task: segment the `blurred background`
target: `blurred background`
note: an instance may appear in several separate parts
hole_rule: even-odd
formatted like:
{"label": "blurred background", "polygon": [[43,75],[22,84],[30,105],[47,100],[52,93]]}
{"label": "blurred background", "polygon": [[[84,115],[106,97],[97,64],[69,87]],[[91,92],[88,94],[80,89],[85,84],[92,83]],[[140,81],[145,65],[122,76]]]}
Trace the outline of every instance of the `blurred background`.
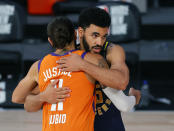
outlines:
{"label": "blurred background", "polygon": [[85,8],[93,6],[97,6],[104,9],[110,13],[111,17],[110,35],[108,36],[108,40],[121,45],[126,50],[126,62],[130,71],[130,82],[128,88],[132,86],[142,91],[142,97],[139,105],[135,107],[135,111],[166,111],[170,112],[174,110],[174,63],[174,0],[115,0],[111,1],[105,0],[88,0],[84,1],[80,0],[0,0],[0,107],[3,109],[23,109],[23,105],[13,104],[11,101],[11,96],[14,89],[21,78],[25,76],[29,68],[33,62],[41,58],[46,54],[53,51],[47,40],[46,27],[48,23],[53,17],[66,16],[72,20],[77,29],[78,24],[77,24],[79,13]]}

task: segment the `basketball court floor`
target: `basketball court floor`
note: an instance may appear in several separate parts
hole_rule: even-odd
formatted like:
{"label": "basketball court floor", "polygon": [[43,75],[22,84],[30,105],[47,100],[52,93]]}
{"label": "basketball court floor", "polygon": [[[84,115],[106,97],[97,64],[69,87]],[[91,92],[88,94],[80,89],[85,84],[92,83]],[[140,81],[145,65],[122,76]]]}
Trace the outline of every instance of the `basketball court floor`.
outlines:
{"label": "basketball court floor", "polygon": [[[136,112],[122,113],[122,116],[125,124],[126,130],[127,131],[174,131],[174,111],[134,111]],[[34,113],[28,113],[21,109],[19,110],[7,110],[1,109],[0,112],[0,131],[41,131],[42,117],[41,118],[42,113],[41,111]]]}

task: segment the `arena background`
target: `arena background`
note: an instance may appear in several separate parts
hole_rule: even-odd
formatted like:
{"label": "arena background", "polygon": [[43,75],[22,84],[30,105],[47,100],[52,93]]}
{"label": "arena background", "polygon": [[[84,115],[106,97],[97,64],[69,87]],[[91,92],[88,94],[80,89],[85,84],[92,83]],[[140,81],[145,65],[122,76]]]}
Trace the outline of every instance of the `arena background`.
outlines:
{"label": "arena background", "polygon": [[130,87],[133,86],[142,91],[142,97],[139,105],[134,108],[131,113],[122,113],[127,131],[158,131],[174,131],[174,98],[173,94],[174,90],[174,43],[174,1],[172,0],[117,0],[113,1],[101,0],[89,0],[85,1],[77,0],[7,0],[0,0],[0,109],[0,128],[5,131],[12,131],[41,130],[41,112],[33,113],[28,113],[23,110],[23,105],[13,104],[11,101],[11,95],[18,82],[27,72],[33,62],[41,58],[46,54],[54,50],[49,45],[47,40],[46,29],[46,25],[52,18],[64,15],[71,19],[77,28],[77,22],[78,16],[81,10],[89,6],[98,6],[108,11],[111,15],[112,20],[111,24],[109,40],[119,44],[126,50],[126,62],[130,70],[130,82],[125,94]]}

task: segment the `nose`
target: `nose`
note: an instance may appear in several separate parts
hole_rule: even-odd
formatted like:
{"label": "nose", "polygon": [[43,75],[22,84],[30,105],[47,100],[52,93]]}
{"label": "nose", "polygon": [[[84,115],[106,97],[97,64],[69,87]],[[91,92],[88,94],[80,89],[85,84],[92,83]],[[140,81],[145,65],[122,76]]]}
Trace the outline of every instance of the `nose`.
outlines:
{"label": "nose", "polygon": [[97,42],[96,40],[97,43],[95,44],[102,46],[103,42],[102,38],[98,37]]}

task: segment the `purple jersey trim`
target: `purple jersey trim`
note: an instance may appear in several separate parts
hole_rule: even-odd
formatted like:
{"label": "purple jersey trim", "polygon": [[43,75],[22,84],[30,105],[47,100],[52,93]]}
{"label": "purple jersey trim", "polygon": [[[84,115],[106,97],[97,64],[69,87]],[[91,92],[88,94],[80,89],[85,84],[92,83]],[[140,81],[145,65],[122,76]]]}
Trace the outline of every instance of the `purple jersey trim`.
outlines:
{"label": "purple jersey trim", "polygon": [[38,66],[38,73],[40,70],[40,66],[43,59],[42,57],[39,61]]}
{"label": "purple jersey trim", "polygon": [[83,60],[87,52],[84,52],[81,56],[81,57]]}

